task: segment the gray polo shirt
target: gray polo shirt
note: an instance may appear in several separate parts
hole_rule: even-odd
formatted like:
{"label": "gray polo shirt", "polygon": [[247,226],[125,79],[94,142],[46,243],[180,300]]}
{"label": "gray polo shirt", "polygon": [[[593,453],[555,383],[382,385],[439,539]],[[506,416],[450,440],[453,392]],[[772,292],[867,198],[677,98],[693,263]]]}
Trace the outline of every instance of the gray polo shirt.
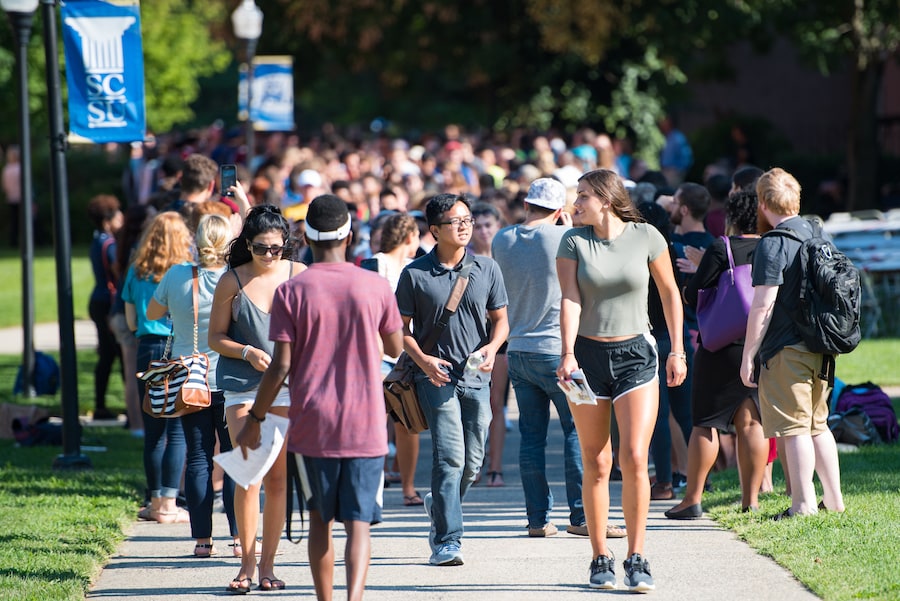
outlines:
{"label": "gray polo shirt", "polygon": [[519,224],[500,229],[492,243],[492,254],[501,269],[510,302],[508,312],[510,330],[508,351],[555,355],[561,354],[561,344],[559,316],[561,300],[561,292],[556,269],[556,254],[563,236],[568,231],[569,227],[545,224],[528,226]]}
{"label": "gray polo shirt", "polygon": [[[483,387],[490,382],[490,373],[478,371],[474,374],[465,371],[465,362],[468,355],[488,343],[490,339],[487,312],[505,307],[508,303],[502,275],[499,267],[492,259],[481,256],[474,256],[468,284],[458,308],[434,348],[426,353],[452,362],[450,375],[466,386]],[[442,313],[452,287],[458,276],[462,263],[449,270],[439,262],[434,250],[409,264],[401,274],[396,293],[401,316],[411,317],[416,339],[420,344],[427,338]]]}

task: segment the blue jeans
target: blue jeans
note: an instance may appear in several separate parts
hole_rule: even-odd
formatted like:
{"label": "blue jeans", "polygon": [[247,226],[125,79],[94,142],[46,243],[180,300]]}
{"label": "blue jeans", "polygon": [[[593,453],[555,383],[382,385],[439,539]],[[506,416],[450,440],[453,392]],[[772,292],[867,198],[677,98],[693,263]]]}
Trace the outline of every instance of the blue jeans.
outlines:
{"label": "blue jeans", "polygon": [[[220,443],[220,452],[227,452],[233,449],[225,418],[224,392],[214,390],[210,408],[181,417],[187,449],[187,458],[185,478],[185,494],[191,522],[191,537],[197,539],[212,537],[212,518],[214,495],[212,480],[213,458],[217,435]],[[223,502],[231,536],[235,538],[238,534],[234,511],[234,482],[226,473],[223,484]]]}
{"label": "blue jeans", "polygon": [[431,431],[433,456],[431,490],[433,497],[432,515],[435,536],[431,543],[435,547],[449,543],[459,544],[463,534],[462,501],[480,471],[484,459],[485,443],[491,416],[489,387],[467,388],[455,380],[439,388],[423,379],[417,382],[417,391]]}
{"label": "blue jeans", "polygon": [[553,506],[553,497],[546,475],[546,453],[551,401],[556,408],[564,436],[564,468],[570,524],[578,526],[586,523],[582,499],[582,487],[583,469],[578,437],[565,394],[557,386],[556,370],[560,359],[559,355],[553,355],[519,352],[508,352],[509,374],[515,391],[519,409],[520,450],[519,455],[520,471],[524,493],[529,528],[540,528],[549,522],[549,514]]}
{"label": "blue jeans", "polygon": [[690,399],[691,393],[691,379],[694,352],[685,327],[684,338],[685,351],[687,355],[688,373],[684,383],[677,387],[669,388],[666,384],[666,363],[671,347],[671,341],[667,332],[654,332],[657,342],[659,357],[659,407],[655,429],[651,442],[650,453],[654,463],[657,483],[672,483],[672,474],[671,453],[672,441],[669,420],[670,409],[680,427],[686,443],[689,441],[692,428]]}
{"label": "blue jeans", "polygon": [[[182,473],[185,463],[186,444],[181,419],[157,418],[142,412],[144,427],[144,451],[143,456],[146,479],[151,498],[160,497],[175,498],[178,493]],[[162,357],[165,347],[166,337],[162,336],[149,335],[138,337],[137,364],[137,372],[144,371],[149,365],[150,361]],[[138,380],[139,398],[143,399],[145,392],[144,382]]]}

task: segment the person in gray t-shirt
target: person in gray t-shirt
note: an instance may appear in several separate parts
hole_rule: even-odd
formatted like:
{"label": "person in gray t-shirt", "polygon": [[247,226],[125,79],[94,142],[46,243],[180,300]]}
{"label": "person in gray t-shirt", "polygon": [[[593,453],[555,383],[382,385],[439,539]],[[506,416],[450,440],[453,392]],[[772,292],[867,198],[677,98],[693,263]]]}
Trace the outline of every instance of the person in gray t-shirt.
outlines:
{"label": "person in gray t-shirt", "polygon": [[[571,224],[571,216],[563,210],[566,200],[566,188],[556,179],[542,178],[533,182],[524,201],[526,219],[524,223],[507,227],[498,232],[493,241],[492,253],[503,274],[508,297],[513,299],[508,309],[510,328],[508,353],[509,371],[519,409],[520,448],[519,455],[520,471],[525,498],[529,537],[544,537],[556,534],[558,528],[548,520],[554,499],[546,477],[546,448],[551,402],[556,408],[564,435],[564,456],[567,500],[570,510],[568,532],[587,534],[581,495],[583,470],[577,434],[565,394],[559,389],[555,372],[560,360],[561,349],[559,315],[561,296],[554,259],[561,240]],[[555,225],[563,215],[568,225]]]}

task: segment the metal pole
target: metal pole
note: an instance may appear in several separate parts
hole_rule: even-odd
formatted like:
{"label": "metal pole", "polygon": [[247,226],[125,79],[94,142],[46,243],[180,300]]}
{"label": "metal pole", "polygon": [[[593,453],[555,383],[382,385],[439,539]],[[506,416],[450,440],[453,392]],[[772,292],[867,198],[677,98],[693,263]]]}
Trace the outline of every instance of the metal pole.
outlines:
{"label": "metal pole", "polygon": [[28,81],[27,50],[32,31],[33,13],[11,12],[7,14],[16,36],[19,88],[20,163],[21,201],[19,220],[20,240],[20,253],[22,261],[22,309],[23,351],[22,370],[23,396],[30,398],[35,397],[34,376],[35,357],[34,352],[34,325],[35,319],[33,266],[34,261],[33,209],[31,142],[30,137],[30,118],[28,104]]}
{"label": "metal pole", "polygon": [[57,289],[63,422],[63,454],[54,459],[53,468],[83,469],[92,467],[90,459],[80,452],[81,429],[79,421],[79,413],[77,383],[77,367],[74,328],[73,293],[71,267],[71,242],[65,156],[66,146],[66,136],[64,131],[59,70],[56,18],[56,0],[41,0],[46,60],[46,73],[50,119],[50,141],[52,173],[54,240],[56,263]]}
{"label": "metal pole", "polygon": [[257,44],[257,39],[247,39],[247,103],[248,111],[246,139],[248,148],[247,155],[247,167],[251,172],[252,177],[253,162],[255,153],[255,130],[253,120],[252,106],[253,98],[253,88],[254,70],[253,61]]}

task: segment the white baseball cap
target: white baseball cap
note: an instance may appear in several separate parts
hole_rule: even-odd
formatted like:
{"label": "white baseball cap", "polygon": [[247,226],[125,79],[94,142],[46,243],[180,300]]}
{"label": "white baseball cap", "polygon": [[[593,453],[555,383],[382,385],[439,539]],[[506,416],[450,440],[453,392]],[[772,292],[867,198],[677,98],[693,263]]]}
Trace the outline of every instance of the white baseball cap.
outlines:
{"label": "white baseball cap", "polygon": [[552,178],[540,178],[533,181],[529,188],[528,194],[524,200],[526,203],[552,210],[556,210],[565,206],[566,200],[566,187],[559,181]]}

